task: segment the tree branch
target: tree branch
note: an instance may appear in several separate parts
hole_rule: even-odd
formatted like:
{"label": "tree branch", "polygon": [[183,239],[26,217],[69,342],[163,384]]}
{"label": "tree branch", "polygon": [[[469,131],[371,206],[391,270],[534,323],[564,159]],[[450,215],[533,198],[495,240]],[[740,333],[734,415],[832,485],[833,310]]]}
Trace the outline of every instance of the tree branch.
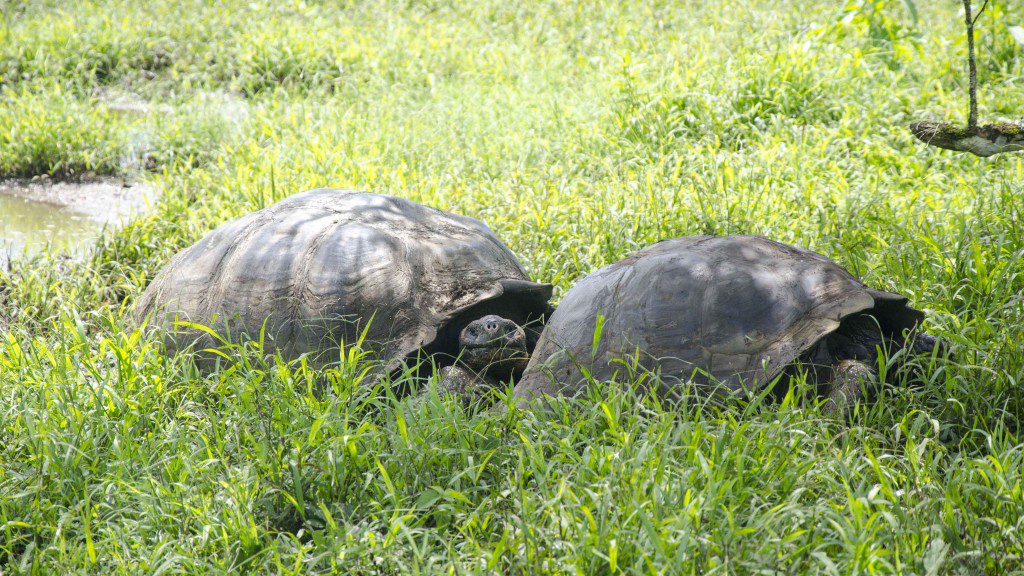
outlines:
{"label": "tree branch", "polygon": [[969,74],[969,113],[967,127],[963,128],[951,124],[932,121],[922,121],[911,124],[910,129],[915,137],[927,144],[945,149],[971,153],[982,157],[986,157],[1005,152],[1024,150],[1024,122],[998,122],[978,127],[978,101],[977,94],[978,84],[974,37],[974,25],[980,16],[988,7],[990,0],[985,0],[976,14],[972,14],[972,0],[962,0],[964,7],[964,20],[967,34]]}
{"label": "tree branch", "polygon": [[1000,122],[972,128],[965,128],[949,124],[930,121],[921,121],[910,124],[910,129],[915,137],[927,144],[945,149],[970,153],[983,157],[1005,152],[1020,151],[1024,150],[1024,124],[1009,122]]}
{"label": "tree branch", "polygon": [[984,4],[982,6],[977,12],[974,16],[972,24],[975,24],[980,17],[981,15],[986,9],[989,3],[989,0],[985,0]]}

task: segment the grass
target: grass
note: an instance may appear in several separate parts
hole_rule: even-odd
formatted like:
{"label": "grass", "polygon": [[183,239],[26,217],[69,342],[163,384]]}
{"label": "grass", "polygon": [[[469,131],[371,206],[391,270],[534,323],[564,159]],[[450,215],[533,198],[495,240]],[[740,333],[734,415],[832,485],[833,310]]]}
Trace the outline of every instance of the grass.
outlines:
{"label": "grass", "polygon": [[[71,4],[1,0],[0,31],[0,175],[139,174],[165,191],[155,213],[105,237],[84,262],[41,257],[16,262],[0,279],[0,573],[685,574],[1001,574],[1022,572],[1024,357],[1022,156],[1008,154],[985,161],[927,149],[914,140],[905,125],[930,116],[962,123],[966,113],[964,46],[955,3],[917,3],[917,22],[902,1],[826,2],[424,2],[150,3],[104,0]],[[447,402],[410,403],[363,379],[356,349],[325,374],[243,348],[217,373],[200,374],[187,357],[167,357],[129,321],[131,304],[168,257],[218,224],[296,192],[326,184],[392,193],[485,219],[537,278],[557,284],[557,296],[580,277],[658,239],[698,233],[758,233],[827,253],[875,287],[902,292],[928,312],[927,329],[951,342],[957,359],[930,370],[924,383],[862,408],[849,426],[825,415],[813,402],[660,405],[623,387],[594,383],[591,398],[544,412],[466,410]],[[978,24],[983,121],[1017,117],[1024,108],[1022,53],[1004,29],[1016,12],[998,2]],[[120,114],[111,95],[129,94],[148,103],[147,113]]]}

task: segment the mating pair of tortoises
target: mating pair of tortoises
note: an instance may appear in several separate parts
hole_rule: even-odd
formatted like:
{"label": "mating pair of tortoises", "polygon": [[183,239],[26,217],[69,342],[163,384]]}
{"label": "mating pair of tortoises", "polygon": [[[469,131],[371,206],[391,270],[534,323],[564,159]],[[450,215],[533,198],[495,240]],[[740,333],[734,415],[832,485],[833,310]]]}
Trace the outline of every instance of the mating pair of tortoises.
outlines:
{"label": "mating pair of tortoises", "polygon": [[442,367],[441,391],[472,399],[498,383],[516,380],[514,394],[525,400],[541,395],[578,393],[590,378],[602,381],[628,370],[655,374],[656,393],[671,396],[690,381],[707,394],[762,388],[783,381],[801,365],[835,406],[849,402],[876,378],[877,351],[904,348],[921,355],[933,352],[937,340],[917,331],[924,314],[908,306],[906,297],[867,287],[835,263],[818,254],[755,236],[687,237],[659,242],[586,277],[567,292],[556,311],[550,305],[551,285],[532,282],[512,252],[479,220],[426,207],[402,198],[354,191],[320,189],[304,192],[222,226],[171,259],[143,295],[136,312],[161,330],[169,350],[215,347],[212,335],[189,324],[204,324],[227,338],[262,336],[287,359],[305,354],[318,366],[338,359],[341,346],[357,343],[380,357],[379,372],[389,373],[421,360],[420,366]]}

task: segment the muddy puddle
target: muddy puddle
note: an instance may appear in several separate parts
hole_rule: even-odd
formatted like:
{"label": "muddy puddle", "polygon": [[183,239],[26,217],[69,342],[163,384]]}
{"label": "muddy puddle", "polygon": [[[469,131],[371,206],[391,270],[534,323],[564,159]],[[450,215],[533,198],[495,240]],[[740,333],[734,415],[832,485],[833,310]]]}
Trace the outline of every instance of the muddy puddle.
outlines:
{"label": "muddy puddle", "polygon": [[[153,186],[143,183],[127,185],[119,178],[102,179],[79,183],[53,182],[44,177],[31,180],[0,180],[0,270],[11,259],[46,251],[82,255],[94,245],[94,241],[105,228],[117,227],[140,216],[152,206],[159,195]],[[128,90],[107,89],[96,94],[96,102],[126,123],[124,153],[119,163],[124,174],[141,174],[145,172],[154,137],[149,132],[153,127],[149,118],[175,113],[176,108],[167,103],[154,103]],[[181,103],[178,113],[210,114],[217,119],[217,128],[228,131],[239,130],[249,116],[248,104],[238,97],[226,92],[199,92]]]}
{"label": "muddy puddle", "polygon": [[11,259],[48,251],[80,256],[90,248],[104,228],[115,228],[145,213],[157,199],[156,190],[149,184],[126,185],[120,180],[100,180],[81,183],[54,183],[46,181],[0,181],[0,265]]}

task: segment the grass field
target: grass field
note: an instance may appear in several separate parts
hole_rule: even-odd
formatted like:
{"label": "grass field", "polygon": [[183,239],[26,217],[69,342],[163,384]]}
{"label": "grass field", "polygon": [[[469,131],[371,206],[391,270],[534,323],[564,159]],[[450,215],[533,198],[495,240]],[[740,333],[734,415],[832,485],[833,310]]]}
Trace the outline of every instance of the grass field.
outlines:
{"label": "grass field", "polygon": [[[958,2],[824,1],[531,2],[426,0],[349,2],[56,2],[0,0],[0,176],[74,178],[90,174],[138,174],[162,187],[165,196],[151,216],[103,237],[94,254],[80,262],[38,257],[0,273],[0,574],[336,573],[341,574],[1024,574],[1024,448],[1019,421],[1024,409],[1024,154],[981,160],[923,147],[905,127],[916,118],[966,119],[966,60]],[[659,239],[698,233],[758,233],[828,254],[877,288],[899,291],[928,312],[927,330],[949,341],[957,360],[939,363],[923,384],[859,409],[851,425],[828,416],[812,402],[773,404],[758,401],[669,410],[620,386],[596,387],[592,398],[545,414],[513,410],[502,416],[436,401],[416,405],[362,381],[357,352],[328,372],[329,391],[314,392],[321,373],[240,351],[231,367],[203,375],[184,357],[163,357],[154,339],[137,333],[127,312],[168,257],[220,223],[299,191],[325,185],[392,193],[481,218],[520,256],[534,278],[557,284],[556,300],[577,278]],[[978,24],[983,120],[1024,113],[1024,53],[1004,28],[1024,21],[1024,3],[995,1]],[[107,104],[126,94],[146,102],[145,112],[124,113]]]}

